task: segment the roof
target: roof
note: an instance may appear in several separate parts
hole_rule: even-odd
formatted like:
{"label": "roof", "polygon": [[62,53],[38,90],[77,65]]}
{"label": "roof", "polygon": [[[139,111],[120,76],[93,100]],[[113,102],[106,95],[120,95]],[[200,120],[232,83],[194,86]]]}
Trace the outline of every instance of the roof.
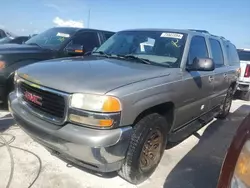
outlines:
{"label": "roof", "polygon": [[250,51],[250,49],[244,48],[240,48],[236,50],[243,51]]}
{"label": "roof", "polygon": [[199,34],[209,35],[215,37],[217,37],[223,40],[225,40],[229,42],[230,42],[230,41],[221,36],[217,36],[212,34],[205,30],[193,29],[173,29],[165,28],[167,29],[161,28],[143,28],[139,29],[132,29],[122,30],[125,31],[154,31],[167,32],[165,31],[174,32],[181,33],[190,34],[194,34],[201,33]]}
{"label": "roof", "polygon": [[87,31],[85,30],[92,31],[102,31],[116,33],[113,31],[103,30],[99,29],[87,28],[71,27],[54,27],[54,28],[69,29],[74,29],[76,32],[81,31]]}

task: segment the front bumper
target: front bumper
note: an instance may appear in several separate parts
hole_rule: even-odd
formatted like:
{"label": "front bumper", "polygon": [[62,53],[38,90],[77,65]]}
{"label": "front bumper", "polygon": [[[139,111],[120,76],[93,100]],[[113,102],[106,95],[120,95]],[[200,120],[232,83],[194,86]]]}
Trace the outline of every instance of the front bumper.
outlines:
{"label": "front bumper", "polygon": [[245,92],[250,91],[250,83],[246,82],[238,81],[237,84],[237,90],[240,91],[247,91]]}
{"label": "front bumper", "polygon": [[132,131],[132,127],[128,126],[129,127],[120,128],[109,130],[98,130],[75,125],[70,123],[68,123],[62,126],[55,125],[41,119],[40,119],[24,110],[20,104],[15,94],[11,93],[9,96],[9,109],[14,118],[21,128],[36,141],[44,146],[54,155],[68,162],[99,172],[111,172],[120,169],[128,147],[130,138]]}

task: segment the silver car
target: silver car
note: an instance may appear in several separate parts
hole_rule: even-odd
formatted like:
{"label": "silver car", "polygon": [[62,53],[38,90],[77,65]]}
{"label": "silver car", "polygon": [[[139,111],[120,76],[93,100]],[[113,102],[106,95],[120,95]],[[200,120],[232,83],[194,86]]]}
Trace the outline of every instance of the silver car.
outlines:
{"label": "silver car", "polygon": [[[117,171],[121,177],[134,184],[139,184],[148,178],[154,171],[160,161],[167,144],[183,140],[213,119],[215,117],[224,118],[228,115],[231,105],[232,97],[236,87],[237,71],[240,65],[238,56],[235,46],[229,41],[222,37],[214,36],[206,31],[198,30],[149,29],[137,29],[118,32],[107,40],[104,44],[90,54],[80,57],[56,59],[36,63],[19,69],[15,75],[15,91],[9,95],[9,108],[16,121],[25,132],[48,149],[53,154],[70,163],[79,165],[98,172],[106,172]],[[145,50],[144,43],[151,47]]]}

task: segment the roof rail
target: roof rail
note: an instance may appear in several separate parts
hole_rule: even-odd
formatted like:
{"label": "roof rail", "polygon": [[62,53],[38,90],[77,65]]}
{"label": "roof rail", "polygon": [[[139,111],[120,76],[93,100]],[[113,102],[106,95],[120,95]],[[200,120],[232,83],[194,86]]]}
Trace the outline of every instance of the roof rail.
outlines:
{"label": "roof rail", "polygon": [[210,34],[208,31],[204,30],[190,29],[188,30],[198,32]]}

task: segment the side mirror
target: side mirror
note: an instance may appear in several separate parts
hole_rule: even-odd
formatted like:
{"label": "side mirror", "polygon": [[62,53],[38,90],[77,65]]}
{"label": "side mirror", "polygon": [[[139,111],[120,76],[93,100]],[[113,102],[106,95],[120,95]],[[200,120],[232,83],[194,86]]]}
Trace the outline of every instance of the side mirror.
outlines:
{"label": "side mirror", "polygon": [[85,51],[83,46],[82,45],[72,44],[68,46],[65,48],[66,53],[70,55],[84,55]]}
{"label": "side mirror", "polygon": [[215,69],[215,65],[213,61],[213,59],[209,58],[194,58],[192,65],[189,65],[187,68],[188,71],[213,71]]}

